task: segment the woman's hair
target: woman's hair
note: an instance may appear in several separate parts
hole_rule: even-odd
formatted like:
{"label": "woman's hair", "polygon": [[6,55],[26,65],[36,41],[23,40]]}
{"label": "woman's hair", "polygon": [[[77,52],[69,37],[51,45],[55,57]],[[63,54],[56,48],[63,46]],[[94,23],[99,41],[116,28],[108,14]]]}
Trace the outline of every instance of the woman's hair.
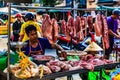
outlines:
{"label": "woman's hair", "polygon": [[25,29],[25,31],[27,35],[32,31],[35,30],[33,31],[37,31],[36,27],[33,25],[28,25]]}

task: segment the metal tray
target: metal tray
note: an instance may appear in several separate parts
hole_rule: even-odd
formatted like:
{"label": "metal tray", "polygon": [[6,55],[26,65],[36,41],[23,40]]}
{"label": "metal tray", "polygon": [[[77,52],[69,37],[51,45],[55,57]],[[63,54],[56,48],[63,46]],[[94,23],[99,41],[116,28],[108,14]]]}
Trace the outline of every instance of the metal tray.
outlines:
{"label": "metal tray", "polygon": [[[55,60],[55,57],[54,57],[50,55],[34,55],[32,56],[33,60],[32,61],[36,63],[38,65],[42,64],[47,65],[45,64],[51,60]],[[42,60],[43,57],[47,57],[48,56],[51,58],[44,60]]]}

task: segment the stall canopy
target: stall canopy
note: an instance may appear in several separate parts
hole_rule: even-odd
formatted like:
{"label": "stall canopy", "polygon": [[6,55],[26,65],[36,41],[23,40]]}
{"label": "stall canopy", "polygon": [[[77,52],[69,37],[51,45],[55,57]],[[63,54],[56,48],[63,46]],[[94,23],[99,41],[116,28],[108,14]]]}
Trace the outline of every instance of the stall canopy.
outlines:
{"label": "stall canopy", "polygon": [[119,9],[120,11],[120,7],[116,7],[104,6],[97,6],[96,10],[97,9],[99,9],[111,11],[114,9]]}
{"label": "stall canopy", "polygon": [[68,12],[72,10],[61,10],[57,9],[59,10],[49,10],[49,12]]}
{"label": "stall canopy", "polygon": [[[8,7],[4,7],[0,8],[0,13],[3,13],[8,14]],[[11,14],[21,13],[22,11],[15,8],[11,8]]]}
{"label": "stall canopy", "polygon": [[97,4],[100,5],[112,5],[116,3],[116,0],[98,0]]}
{"label": "stall canopy", "polygon": [[107,10],[107,16],[111,15],[113,10],[115,9],[119,9],[120,11],[120,7],[116,7],[106,6],[97,6],[97,8],[95,9],[100,10]]}

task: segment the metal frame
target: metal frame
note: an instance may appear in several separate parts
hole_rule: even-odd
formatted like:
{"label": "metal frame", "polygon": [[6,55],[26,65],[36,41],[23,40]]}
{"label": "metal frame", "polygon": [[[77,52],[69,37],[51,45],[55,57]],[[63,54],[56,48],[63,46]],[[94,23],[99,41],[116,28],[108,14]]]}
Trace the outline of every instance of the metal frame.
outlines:
{"label": "metal frame", "polygon": [[11,17],[11,3],[8,3],[8,9],[9,7],[8,11],[9,9],[8,20],[8,66],[7,64],[8,67],[7,80],[10,80],[10,23],[11,19],[10,21]]}
{"label": "metal frame", "polygon": [[[41,78],[43,79],[38,78],[40,77],[38,76],[27,79],[24,80],[48,80],[54,79],[60,77],[73,75],[71,74],[83,74],[84,73],[85,74],[89,72],[91,70],[85,69],[79,69],[77,70],[73,70],[69,71],[59,72],[54,73],[45,75]],[[94,71],[99,71],[101,76],[102,75],[102,71],[101,73],[102,69],[109,69],[107,70],[112,69],[113,69],[117,67],[119,64],[120,63],[113,63],[111,64],[107,64],[103,65],[95,66]],[[20,79],[11,74],[10,80],[14,80],[12,79],[17,80],[22,80],[24,79]],[[0,74],[5,78],[6,78],[6,74],[0,71]],[[102,80],[102,77],[100,77],[100,80]],[[67,79],[70,80],[72,79]]]}
{"label": "metal frame", "polygon": [[74,10],[87,11],[94,11],[92,10],[97,11],[107,11],[105,10],[97,10],[93,8],[91,9],[86,9],[82,8],[84,9],[80,8],[66,8],[54,7],[39,7],[27,6],[23,6],[11,5],[11,7],[16,8],[21,8],[34,9],[54,9],[67,10]]}

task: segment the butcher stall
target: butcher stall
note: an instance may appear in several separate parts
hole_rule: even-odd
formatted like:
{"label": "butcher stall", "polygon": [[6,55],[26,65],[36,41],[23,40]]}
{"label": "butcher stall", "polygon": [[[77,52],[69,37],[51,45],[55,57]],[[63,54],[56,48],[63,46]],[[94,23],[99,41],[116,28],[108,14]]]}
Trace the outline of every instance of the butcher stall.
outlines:
{"label": "butcher stall", "polygon": [[[59,57],[56,58],[50,55],[35,55],[31,57],[27,57],[24,53],[25,52],[20,51],[15,53],[15,54],[18,54],[17,61],[10,65],[10,80],[20,80],[24,79],[29,80],[49,80],[56,79],[54,80],[65,78],[67,78],[63,80],[70,80],[74,79],[77,80],[76,78],[76,77],[80,78],[78,80],[84,80],[86,78],[88,80],[90,79],[88,78],[89,72],[95,72],[95,71],[99,72],[99,76],[100,75],[98,79],[102,80],[103,78],[103,70],[110,70],[115,69],[120,64],[113,60],[109,60],[102,58],[102,56],[101,54],[97,54],[96,51],[100,51],[104,50],[95,43],[96,42],[91,42],[91,43],[84,51],[70,50],[66,50],[67,54],[67,55],[66,59],[62,59]],[[0,75],[2,76],[2,79],[6,79],[7,73],[7,68],[6,68],[2,71],[0,71]],[[17,43],[11,44],[21,48],[21,46],[25,45],[25,43]],[[89,54],[87,53],[91,51],[92,51],[92,54]],[[10,61],[10,62],[14,61],[12,57],[12,61]],[[111,78],[109,77],[107,78],[109,78],[108,80]],[[58,54],[60,54],[59,52]],[[107,74],[106,75],[107,77]]]}
{"label": "butcher stall", "polygon": [[[45,75],[40,79],[40,77],[39,76],[33,77],[26,79],[25,80],[47,80],[56,79],[62,77],[67,76],[67,79],[65,80],[71,80],[70,77],[71,75],[78,74],[85,74],[89,72],[89,70],[87,69],[76,69],[78,70],[66,71],[53,73],[46,75]],[[100,71],[98,72],[103,73],[101,72],[103,68],[104,69],[113,69],[120,63],[112,63],[114,64],[110,64],[98,66],[97,65],[94,69],[94,71]],[[17,80],[23,80],[19,78],[18,78],[11,74],[11,76],[10,80],[14,80],[12,79]],[[5,73],[1,72],[0,73],[1,75],[5,80],[7,76]],[[101,79],[99,80],[102,80],[102,76]],[[99,74],[101,75],[103,74]],[[83,80],[84,80],[84,79],[83,78]]]}
{"label": "butcher stall", "polygon": [[[118,63],[115,61],[111,60],[101,59],[101,55],[94,55],[94,56],[90,54],[86,54],[86,52],[82,51],[75,51],[71,50],[73,51],[66,51],[69,53],[67,53],[68,55],[67,60],[62,61],[58,58],[55,59],[53,56],[47,55],[41,55],[33,56],[32,59],[24,55],[24,53],[22,52],[16,53],[19,54],[18,62],[10,65],[10,80],[24,80],[22,79],[29,80],[50,80],[54,79],[57,80],[59,78],[61,79],[66,77],[67,78],[63,80],[72,80],[73,77],[76,80],[76,77],[81,78],[77,80],[84,80],[84,79],[89,80],[88,77],[89,72],[95,72],[95,71],[99,72],[99,79],[101,80],[103,79],[102,75],[106,75],[108,74],[103,74],[103,70],[111,70],[117,68],[115,67],[119,67],[119,63]],[[3,80],[6,79],[7,75],[7,68],[6,68],[2,71],[0,71],[0,75]],[[78,53],[75,53],[76,52]]]}
{"label": "butcher stall", "polygon": [[[10,63],[10,80],[24,80],[22,79],[29,80],[50,80],[55,79],[55,80],[64,78],[64,80],[72,80],[73,78],[76,80],[77,80],[76,78],[77,76],[78,80],[89,80],[91,79],[87,77],[91,74],[90,73],[98,72],[99,76],[98,79],[102,80],[104,75],[108,76],[108,80],[110,79],[110,77],[106,71],[116,69],[116,67],[119,67],[119,63],[114,60],[109,60],[102,58],[102,54],[96,52],[96,51],[100,51],[104,50],[100,47],[94,42],[92,42],[84,51],[72,50],[66,50],[67,54],[67,55],[66,59],[62,59],[61,57],[56,57],[49,55],[35,55],[31,57],[29,57],[25,56],[23,52],[20,51],[15,53],[12,52],[11,54]],[[5,69],[4,69],[0,71],[0,75],[1,79],[5,80],[7,77],[7,70],[6,65]],[[92,51],[92,54],[88,53],[88,51]],[[19,43],[21,44],[19,45],[25,45],[23,44]],[[58,56],[60,53],[59,51]],[[2,55],[5,56],[6,54]],[[104,74],[103,72],[104,69]],[[13,55],[14,54],[16,55]],[[6,60],[7,62],[7,59]]]}
{"label": "butcher stall", "polygon": [[[106,73],[106,70],[111,70],[117,68],[115,67],[119,67],[119,63],[115,60],[108,60],[103,58],[104,50],[109,47],[108,36],[108,30],[106,22],[106,17],[104,11],[105,10],[94,10],[97,14],[93,19],[93,15],[89,15],[89,12],[94,11],[93,10],[77,9],[72,8],[68,8],[64,10],[74,10],[78,11],[80,10],[84,11],[88,15],[86,16],[82,15],[82,17],[79,11],[75,19],[70,15],[73,13],[69,13],[67,21],[63,20],[60,20],[60,26],[58,23],[56,19],[49,16],[49,14],[43,14],[44,18],[43,22],[42,23],[42,29],[43,37],[44,37],[48,38],[51,43],[57,43],[58,41],[64,49],[66,49],[67,54],[66,55],[68,56],[60,57],[54,57],[50,55],[49,56],[43,55],[38,55],[30,57],[26,56],[20,49],[22,45],[25,45],[22,43],[18,44],[14,44],[19,46],[17,47],[20,47],[18,52],[15,52],[16,55],[18,60],[12,64],[9,64],[12,62],[10,61],[12,58],[12,61],[17,60],[15,59],[10,57],[10,51],[8,51],[8,61],[8,66],[0,71],[0,77],[7,80],[8,74],[6,73],[10,73],[9,78],[11,80],[24,80],[22,79],[29,80],[51,80],[53,79],[58,80],[63,78],[64,76],[64,80],[94,80],[89,77],[89,72],[93,73],[96,71],[98,72],[98,76],[94,76],[99,78],[97,79],[102,80],[103,80],[103,78],[106,80],[110,80],[110,78],[109,73]],[[32,8],[32,9],[36,8],[40,9],[40,7],[31,7],[21,6],[27,8]],[[62,10],[64,8],[45,8],[48,9],[60,9]],[[86,47],[81,49],[81,44],[87,45],[85,46]],[[57,51],[57,55],[61,55],[59,51]],[[58,33],[61,29],[61,32],[62,36]],[[99,39],[95,39],[95,36],[99,37]],[[61,38],[61,36],[63,41],[59,42],[59,41]],[[102,76],[105,75],[107,76],[107,78]],[[9,48],[11,44],[9,42]],[[18,6],[12,6],[15,7],[20,7]],[[65,41],[66,41],[66,43],[62,43]],[[89,37],[90,39],[86,38]]]}

